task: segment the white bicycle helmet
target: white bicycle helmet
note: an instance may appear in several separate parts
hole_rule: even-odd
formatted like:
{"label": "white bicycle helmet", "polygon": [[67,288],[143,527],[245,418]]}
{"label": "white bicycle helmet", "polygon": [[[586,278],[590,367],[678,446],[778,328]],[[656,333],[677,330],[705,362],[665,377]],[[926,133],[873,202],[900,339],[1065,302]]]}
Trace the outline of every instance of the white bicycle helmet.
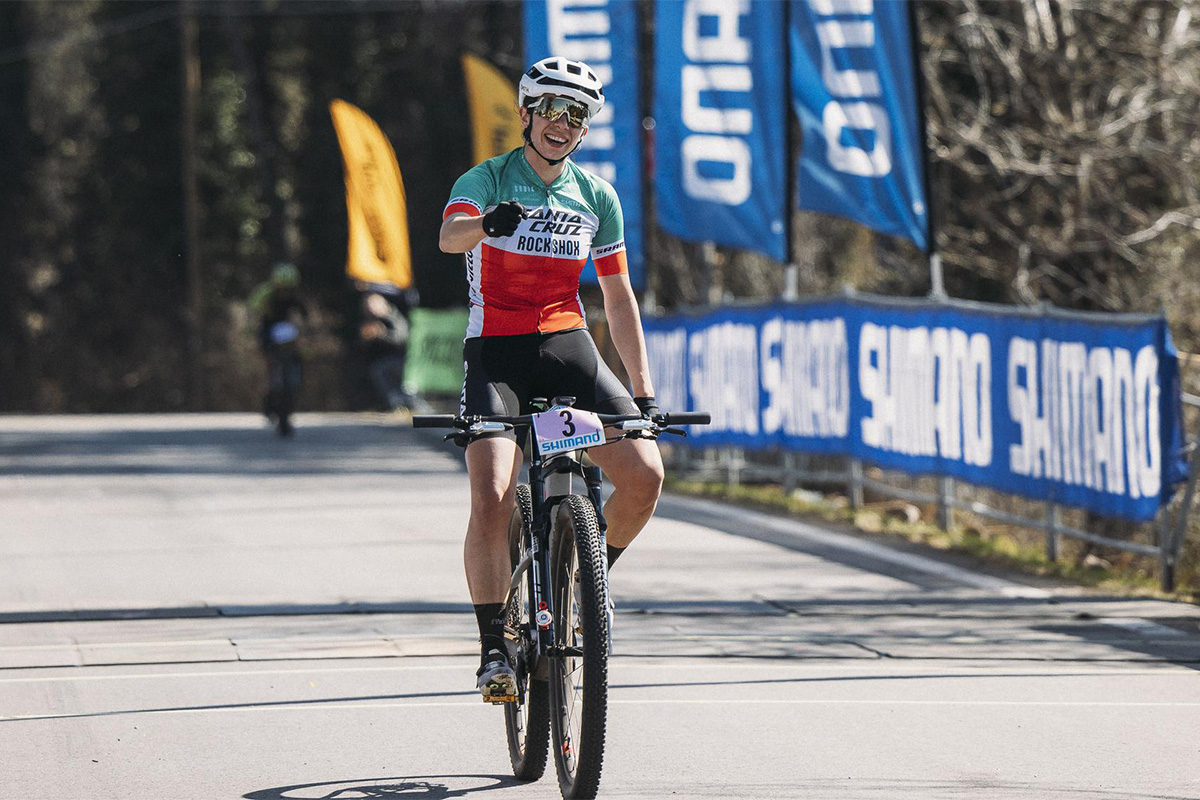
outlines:
{"label": "white bicycle helmet", "polygon": [[518,98],[521,107],[527,107],[529,100],[546,95],[556,95],[570,98],[584,104],[588,109],[590,118],[594,118],[604,105],[603,86],[590,67],[584,63],[557,56],[552,56],[537,62],[523,75],[519,83]]}

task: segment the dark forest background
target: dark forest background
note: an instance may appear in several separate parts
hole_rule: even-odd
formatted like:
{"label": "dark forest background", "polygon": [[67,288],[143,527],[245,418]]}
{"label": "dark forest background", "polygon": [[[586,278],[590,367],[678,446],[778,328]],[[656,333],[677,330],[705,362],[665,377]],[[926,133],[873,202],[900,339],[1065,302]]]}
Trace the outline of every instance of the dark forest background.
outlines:
{"label": "dark forest background", "polygon": [[[0,412],[77,412],[255,408],[261,379],[246,297],[279,259],[296,262],[315,309],[308,407],[344,409],[358,403],[347,343],[355,304],[344,278],[346,223],[340,155],[326,106],[332,98],[348,99],[375,117],[394,145],[406,185],[416,284],[426,307],[448,307],[465,303],[462,261],[437,251],[437,228],[450,185],[472,162],[460,56],[469,51],[490,60],[515,79],[523,67],[519,2],[242,1],[181,3],[110,0],[32,0],[0,4]],[[918,4],[928,126],[930,197],[950,295],[968,299],[1113,311],[1167,311],[1181,350],[1198,347],[1200,220],[1200,5],[1193,1],[926,0]],[[793,222],[801,294],[835,292],[847,283],[863,291],[920,296],[930,290],[926,260],[910,246],[839,220],[798,213]],[[652,296],[662,308],[780,295],[782,266],[762,256],[679,241],[658,231],[649,205],[647,249]],[[190,295],[184,181],[189,130],[194,132],[197,197],[199,296]],[[194,119],[187,125],[184,76],[186,64],[198,69]],[[652,5],[641,7],[646,44],[653,36]],[[651,86],[649,49],[644,87]]]}

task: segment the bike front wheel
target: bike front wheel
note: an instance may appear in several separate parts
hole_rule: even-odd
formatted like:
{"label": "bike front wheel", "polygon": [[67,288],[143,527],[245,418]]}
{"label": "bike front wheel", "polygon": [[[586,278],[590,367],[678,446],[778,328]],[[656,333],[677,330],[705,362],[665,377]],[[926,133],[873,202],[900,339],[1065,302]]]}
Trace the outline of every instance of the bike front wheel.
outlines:
{"label": "bike front wheel", "polygon": [[[532,673],[537,628],[534,619],[536,610],[532,607],[529,571],[520,577],[520,586],[510,600],[507,610],[506,634],[512,643],[510,650],[515,650],[513,665],[518,684],[519,702],[505,704],[505,725],[511,765],[516,779],[527,781],[537,781],[544,773],[548,755],[550,722],[549,685],[545,677],[538,679]],[[509,534],[510,560],[513,570],[519,564],[532,517],[531,495],[528,485],[519,485],[516,492],[517,506],[513,514]]]}
{"label": "bike front wheel", "polygon": [[607,613],[608,597],[603,546],[595,509],[586,497],[570,494],[556,508],[551,544],[552,588],[556,648],[550,660],[550,694],[556,767],[563,798],[594,798],[600,782],[606,735],[609,631]]}

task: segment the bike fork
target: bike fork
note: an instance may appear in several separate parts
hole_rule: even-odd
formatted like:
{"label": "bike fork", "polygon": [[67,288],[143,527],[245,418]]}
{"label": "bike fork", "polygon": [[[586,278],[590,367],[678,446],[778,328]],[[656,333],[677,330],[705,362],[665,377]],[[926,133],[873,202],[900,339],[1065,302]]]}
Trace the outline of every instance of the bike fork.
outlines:
{"label": "bike fork", "polygon": [[546,490],[545,479],[538,465],[530,465],[529,476],[533,513],[531,523],[531,533],[530,549],[532,560],[529,576],[534,613],[532,638],[536,643],[536,659],[535,671],[538,677],[548,677],[548,664],[546,657],[554,646],[553,601],[551,597],[550,529],[551,523],[546,504]]}
{"label": "bike fork", "polygon": [[[602,554],[607,555],[607,540],[606,536],[607,524],[603,511],[602,476],[600,468],[594,465],[584,467],[584,477],[588,496],[595,509],[600,535],[600,546]],[[609,590],[608,562],[606,557],[603,564],[605,590]]]}
{"label": "bike fork", "polygon": [[602,480],[602,475],[599,467],[592,465],[584,467],[584,478],[588,496],[595,509],[600,531],[602,549],[606,544],[606,537],[607,523],[603,513]]}

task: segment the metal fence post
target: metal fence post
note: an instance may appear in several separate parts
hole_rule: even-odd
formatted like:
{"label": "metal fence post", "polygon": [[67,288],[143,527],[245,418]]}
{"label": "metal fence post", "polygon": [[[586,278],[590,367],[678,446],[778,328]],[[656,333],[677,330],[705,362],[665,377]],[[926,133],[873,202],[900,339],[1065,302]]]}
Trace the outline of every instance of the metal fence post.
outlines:
{"label": "metal fence post", "polygon": [[941,530],[949,532],[954,525],[953,498],[955,491],[955,483],[953,477],[943,476],[938,479],[939,489],[939,494],[937,516],[937,524]]}
{"label": "metal fence post", "polygon": [[[1159,537],[1160,587],[1163,591],[1170,592],[1174,590],[1175,582],[1175,560],[1172,556],[1173,527],[1171,523],[1171,518],[1166,506],[1159,509]],[[1177,513],[1178,518],[1186,520],[1187,512],[1186,506],[1181,505]]]}
{"label": "metal fence post", "polygon": [[[1167,538],[1160,536],[1161,559],[1161,569],[1160,582],[1164,591],[1173,591],[1175,584],[1175,574],[1178,557],[1187,533],[1187,523],[1195,493],[1198,475],[1200,471],[1200,434],[1192,443],[1192,450],[1189,462],[1187,482],[1175,519],[1174,534]],[[1159,513],[1166,514],[1165,510]]]}
{"label": "metal fence post", "polygon": [[729,486],[738,486],[741,482],[741,475],[744,458],[742,448],[730,446],[723,448],[722,454],[724,458],[726,471],[726,481]]}
{"label": "metal fence post", "polygon": [[687,478],[691,478],[691,457],[690,448],[685,446],[677,446],[672,449],[674,454],[673,459],[676,463],[676,468]]}
{"label": "metal fence post", "polygon": [[1052,562],[1059,560],[1060,548],[1060,535],[1059,530],[1061,523],[1060,507],[1056,504],[1050,503],[1047,508],[1046,525],[1046,558]]}
{"label": "metal fence post", "polygon": [[864,504],[863,477],[863,468],[861,460],[855,458],[851,458],[849,466],[849,496],[851,508],[855,510],[861,508]]}
{"label": "metal fence post", "polygon": [[783,453],[783,466],[782,485],[785,492],[789,495],[797,488],[798,482],[796,472],[796,457],[794,451],[788,450]]}

